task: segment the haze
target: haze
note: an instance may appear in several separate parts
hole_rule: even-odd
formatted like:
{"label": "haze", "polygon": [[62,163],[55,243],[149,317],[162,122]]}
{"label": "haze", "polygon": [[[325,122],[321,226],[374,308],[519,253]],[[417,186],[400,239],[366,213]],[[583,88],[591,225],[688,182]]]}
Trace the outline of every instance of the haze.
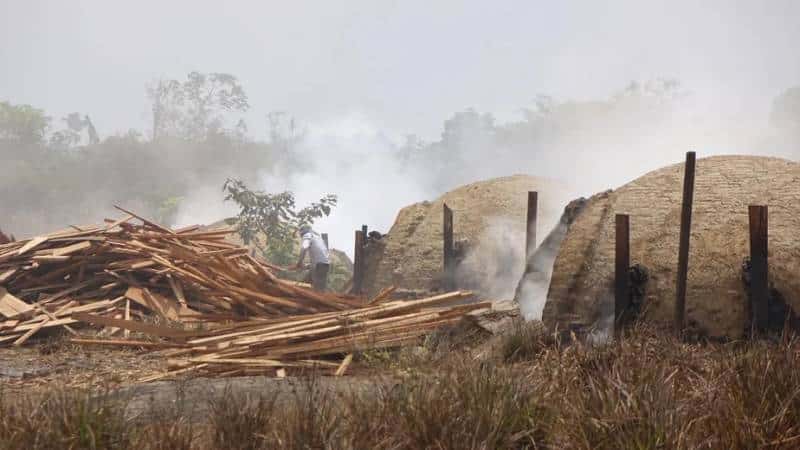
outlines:
{"label": "haze", "polygon": [[302,2],[268,1],[76,1],[2,0],[0,54],[0,99],[35,105],[58,117],[75,110],[90,113],[101,135],[149,126],[149,107],[143,94],[144,83],[158,77],[181,77],[193,70],[236,74],[247,89],[254,106],[248,114],[253,133],[265,135],[264,115],[271,110],[287,111],[307,124],[355,112],[368,116],[380,128],[399,134],[414,133],[427,138],[437,138],[444,117],[468,107],[493,113],[500,119],[513,115],[542,92],[560,99],[604,97],[630,81],[662,77],[678,79],[690,90],[727,107],[722,115],[755,109],[766,111],[772,98],[800,80],[800,2],[789,0],[757,1],[565,1],[473,2],[373,1]]}
{"label": "haze", "polygon": [[[800,33],[800,1],[433,2],[341,1],[334,2],[80,1],[0,1],[0,102],[34,106],[52,117],[48,133],[57,132],[68,113],[88,114],[99,135],[99,145],[80,143],[54,153],[38,153],[13,144],[2,146],[0,227],[23,237],[77,223],[95,222],[115,212],[109,207],[116,202],[174,225],[214,222],[237,212],[232,204],[223,202],[220,187],[227,177],[244,177],[252,187],[273,192],[293,190],[301,205],[330,192],[341,200],[331,217],[318,223],[339,248],[352,249],[353,229],[363,224],[387,232],[400,208],[414,202],[429,200],[458,185],[492,177],[522,173],[556,179],[578,196],[616,187],[662,165],[682,161],[684,152],[765,154],[795,159],[800,155],[800,88]],[[158,79],[184,80],[191,71],[234,74],[249,97],[245,133],[222,143],[207,138],[159,142],[152,139],[153,112],[144,87]],[[295,119],[303,133],[288,152],[272,140],[267,115],[278,110]],[[231,117],[225,130],[231,131],[238,118]],[[568,198],[549,199],[563,206]]]}

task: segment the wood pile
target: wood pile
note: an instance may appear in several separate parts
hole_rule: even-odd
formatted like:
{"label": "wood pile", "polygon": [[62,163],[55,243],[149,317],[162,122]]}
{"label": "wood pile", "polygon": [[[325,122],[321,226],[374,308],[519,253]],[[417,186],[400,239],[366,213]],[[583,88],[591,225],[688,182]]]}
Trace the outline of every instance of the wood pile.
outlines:
{"label": "wood pile", "polygon": [[[98,226],[75,227],[22,241],[0,244],[0,345],[21,345],[42,330],[60,327],[73,335],[71,341],[77,344],[140,348],[160,352],[168,362],[168,370],[143,382],[188,373],[210,376],[266,374],[280,377],[292,372],[311,369],[334,375],[343,375],[352,361],[354,351],[399,346],[413,342],[440,327],[456,323],[469,313],[492,307],[490,302],[463,304],[472,293],[458,291],[416,300],[388,300],[395,288],[389,287],[372,299],[317,292],[290,281],[279,279],[273,273],[274,267],[250,255],[247,249],[224,240],[233,230],[202,230],[197,226],[171,230],[120,208],[127,216]],[[93,327],[88,333],[77,327]]]}
{"label": "wood pile", "polygon": [[71,342],[79,344],[141,347],[159,349],[168,362],[169,371],[140,381],[152,381],[188,373],[217,376],[262,375],[285,376],[287,372],[312,369],[334,375],[343,375],[353,358],[352,353],[359,350],[394,347],[418,342],[419,338],[443,326],[454,324],[471,311],[490,309],[491,302],[483,302],[452,305],[472,296],[470,292],[457,291],[424,299],[408,301],[390,301],[374,306],[369,306],[343,311],[301,315],[270,320],[257,320],[237,323],[209,330],[177,330],[167,327],[148,326],[144,330],[141,323],[108,318],[88,313],[77,313],[75,318],[98,325],[118,327],[162,337],[163,341],[155,342],[119,339],[113,340],[73,338]]}
{"label": "wood pile", "polygon": [[[90,312],[98,316],[124,320],[157,316],[166,323],[241,321],[250,317],[271,318],[346,310],[360,304],[356,298],[317,292],[276,277],[268,265],[248,254],[248,249],[227,242],[225,238],[233,229],[202,231],[197,226],[171,230],[125,211],[127,216],[119,220],[106,219],[106,225],[77,227],[29,239],[0,245],[0,345],[20,345],[42,329],[62,327],[74,335],[75,314]],[[111,327],[105,330],[109,335],[119,333],[119,327]],[[130,223],[137,218],[142,224]]]}

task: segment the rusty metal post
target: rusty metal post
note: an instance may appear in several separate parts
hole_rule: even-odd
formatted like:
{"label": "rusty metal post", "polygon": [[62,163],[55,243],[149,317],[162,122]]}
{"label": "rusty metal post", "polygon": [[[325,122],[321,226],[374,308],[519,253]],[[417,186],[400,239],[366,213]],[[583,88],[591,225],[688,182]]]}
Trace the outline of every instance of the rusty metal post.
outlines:
{"label": "rusty metal post", "polygon": [[766,205],[749,205],[750,254],[751,264],[750,301],[751,321],[751,331],[758,333],[766,330],[768,323],[768,299],[769,291],[768,278],[768,210]]}
{"label": "rusty metal post", "polygon": [[677,273],[676,298],[675,307],[675,329],[679,336],[683,332],[685,325],[685,311],[688,269],[689,246],[695,175],[695,162],[696,156],[695,152],[686,152],[686,158],[684,176],[680,231],[679,249]]}
{"label": "rusty metal post", "polygon": [[329,244],[329,240],[328,233],[322,233],[321,236],[325,244],[326,248],[330,249]]}
{"label": "rusty metal post", "polygon": [[525,254],[526,268],[527,273],[530,269],[529,264],[532,256],[536,249],[536,231],[537,223],[538,201],[538,192],[534,191],[529,191],[528,193],[526,229],[526,250]]}
{"label": "rusty metal post", "polygon": [[364,235],[362,230],[356,230],[355,233],[354,258],[353,271],[353,281],[351,293],[355,295],[361,294],[363,289],[364,268]]}
{"label": "rusty metal post", "polygon": [[455,261],[454,254],[453,223],[453,211],[445,204],[443,204],[443,287],[445,291],[450,291],[455,289],[454,276],[454,265]]}
{"label": "rusty metal post", "polygon": [[615,336],[620,336],[620,332],[626,321],[629,314],[630,299],[629,282],[630,252],[629,223],[629,215],[617,214],[615,224],[615,304],[614,313],[615,317],[614,326],[614,330]]}

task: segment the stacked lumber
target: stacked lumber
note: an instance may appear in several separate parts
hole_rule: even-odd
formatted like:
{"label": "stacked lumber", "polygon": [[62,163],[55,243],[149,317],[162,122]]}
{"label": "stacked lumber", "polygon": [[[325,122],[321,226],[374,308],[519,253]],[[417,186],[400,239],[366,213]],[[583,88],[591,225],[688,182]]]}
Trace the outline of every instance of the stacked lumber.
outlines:
{"label": "stacked lumber", "polygon": [[[76,227],[20,241],[0,244],[0,344],[20,345],[42,329],[62,327],[71,333],[77,334],[71,326],[78,322],[76,315],[89,312],[94,316],[131,322],[152,316],[174,323],[244,321],[254,317],[264,319],[347,310],[359,304],[359,299],[314,291],[276,277],[269,265],[248,254],[248,249],[234,245],[225,240],[231,229],[205,231],[196,226],[173,231],[120,208],[127,215],[119,220],[106,219],[106,224]],[[120,332],[122,327],[110,326],[103,331],[110,335]]]}
{"label": "stacked lumber", "polygon": [[[421,337],[441,327],[454,324],[469,314],[492,307],[489,302],[463,304],[473,294],[459,291],[415,300],[389,300],[395,288],[389,287],[370,300],[329,293],[318,293],[298,283],[275,277],[274,267],[250,255],[248,250],[225,240],[233,229],[204,230],[197,226],[171,230],[120,208],[126,214],[122,219],[107,219],[103,225],[80,226],[20,241],[0,244],[0,345],[22,345],[42,330],[59,327],[72,334],[76,344],[139,348],[159,352],[168,363],[166,372],[142,381],[173,377],[185,373],[212,376],[269,374],[280,377],[292,372],[311,369],[337,375],[345,375],[356,351],[400,346],[418,341]],[[79,328],[92,326],[91,334]]]}
{"label": "stacked lumber", "polygon": [[272,375],[284,377],[288,371],[313,369],[335,375],[343,375],[352,360],[354,351],[392,347],[418,342],[419,338],[441,327],[454,324],[471,312],[491,308],[491,302],[483,302],[463,304],[463,300],[472,296],[470,292],[457,291],[418,300],[389,301],[376,306],[368,306],[342,311],[300,315],[265,321],[240,322],[211,330],[184,331],[150,325],[144,330],[139,322],[111,319],[90,313],[78,313],[72,316],[83,321],[105,326],[113,326],[160,336],[163,340],[157,343],[129,340],[72,339],[73,343],[158,348],[168,360],[169,371],[141,380],[151,381],[189,373],[210,376]]}

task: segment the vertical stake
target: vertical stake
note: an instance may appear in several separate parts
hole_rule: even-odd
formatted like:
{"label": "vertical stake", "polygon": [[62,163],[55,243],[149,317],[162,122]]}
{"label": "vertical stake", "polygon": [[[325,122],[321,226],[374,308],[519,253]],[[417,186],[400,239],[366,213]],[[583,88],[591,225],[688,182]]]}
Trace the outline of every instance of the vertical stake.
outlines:
{"label": "vertical stake", "polygon": [[675,330],[679,335],[683,332],[685,325],[685,309],[688,271],[689,242],[690,236],[695,174],[695,165],[696,153],[691,151],[686,153],[685,171],[684,176],[679,247],[675,310]]}
{"label": "vertical stake", "polygon": [[615,336],[620,336],[622,328],[627,320],[630,303],[629,282],[630,255],[629,220],[629,215],[617,214],[615,224],[615,307],[614,314],[615,316],[614,327]]}
{"label": "vertical stake", "polygon": [[751,326],[751,335],[763,332],[768,326],[768,213],[767,206],[749,205],[749,219],[751,271],[750,296]]}
{"label": "vertical stake", "polygon": [[443,277],[443,287],[445,291],[450,291],[455,288],[454,277],[454,250],[453,246],[454,242],[453,237],[453,211],[445,204],[443,204]]}
{"label": "vertical stake", "polygon": [[330,249],[329,245],[329,242],[328,233],[322,233],[321,236],[325,244],[326,248]]}
{"label": "vertical stake", "polygon": [[362,289],[364,272],[364,235],[362,230],[356,230],[355,233],[354,258],[352,294],[358,295],[362,293]]}
{"label": "vertical stake", "polygon": [[534,191],[528,191],[527,216],[526,224],[527,228],[526,233],[526,250],[525,254],[526,268],[527,273],[530,269],[529,265],[532,256],[536,248],[536,231],[537,221],[538,199],[538,192]]}

